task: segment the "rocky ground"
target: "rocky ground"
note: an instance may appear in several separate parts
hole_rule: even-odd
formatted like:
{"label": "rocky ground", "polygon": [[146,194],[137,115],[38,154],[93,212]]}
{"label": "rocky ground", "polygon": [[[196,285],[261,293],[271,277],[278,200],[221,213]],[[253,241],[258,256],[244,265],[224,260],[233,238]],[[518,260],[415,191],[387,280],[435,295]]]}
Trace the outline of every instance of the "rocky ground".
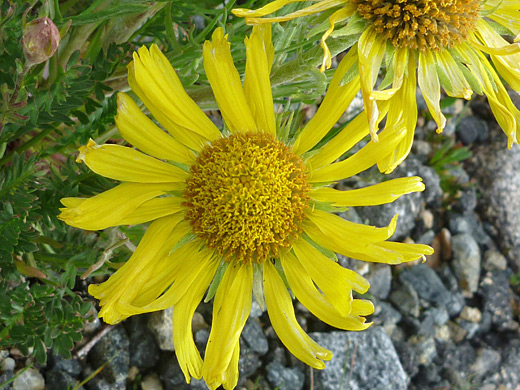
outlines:
{"label": "rocky ground", "polygon": [[[431,244],[437,251],[427,262],[394,266],[367,264],[344,258],[340,259],[343,265],[352,267],[371,281],[370,298],[375,302],[376,312],[370,319],[375,324],[368,330],[360,333],[339,331],[320,323],[300,304],[295,304],[300,322],[316,341],[335,352],[324,371],[312,370],[296,359],[281,345],[266,316],[255,303],[241,339],[240,378],[239,389],[389,390],[446,390],[451,389],[520,390],[520,343],[519,324],[520,300],[520,147],[506,150],[506,137],[499,131],[484,100],[472,101],[470,111],[456,104],[446,110],[453,115],[445,132],[447,136],[469,147],[474,155],[463,163],[439,173],[429,164],[436,141],[432,134],[435,127],[432,121],[420,119],[412,154],[393,176],[416,175],[422,176],[428,189],[422,193],[404,197],[390,205],[349,210],[344,217],[380,226],[385,225],[396,212],[400,215],[395,239]],[[34,364],[3,389],[9,390],[66,389],[108,390],[129,389],[157,390],[206,389],[202,380],[187,385],[177,363],[171,338],[171,311],[133,317],[114,328],[94,321],[85,329],[84,344],[77,347],[73,360],[62,360],[50,351],[47,367]],[[208,304],[199,308],[194,321],[195,340],[202,349],[208,338],[211,309]],[[0,385],[24,367],[15,351],[2,351],[0,355]],[[373,171],[362,177],[341,184],[347,186],[365,185],[376,177]],[[449,191],[441,189],[441,180],[451,182]],[[90,376],[90,380],[81,387],[73,387]]]}

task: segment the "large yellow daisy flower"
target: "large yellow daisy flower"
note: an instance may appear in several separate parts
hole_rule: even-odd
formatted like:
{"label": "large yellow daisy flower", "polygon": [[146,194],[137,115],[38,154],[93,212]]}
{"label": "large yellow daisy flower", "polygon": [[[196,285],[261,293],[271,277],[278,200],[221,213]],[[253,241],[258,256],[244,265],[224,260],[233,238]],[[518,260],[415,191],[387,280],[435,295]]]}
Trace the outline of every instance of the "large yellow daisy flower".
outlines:
{"label": "large yellow daisy flower", "polygon": [[[349,63],[339,69],[317,114],[294,138],[276,120],[269,79],[273,55],[270,26],[255,27],[246,42],[246,72],[243,86],[233,62],[227,37],[219,27],[202,49],[205,70],[227,127],[220,132],[187,94],[171,65],[155,45],[139,49],[129,67],[129,84],[167,133],[145,115],[127,94],[119,94],[116,122],[122,136],[137,149],[113,144],[98,145],[92,141],[82,147],[78,158],[98,174],[122,182],[114,188],[91,198],[65,198],[60,218],[70,225],[89,230],[153,221],[130,259],[103,284],[89,286],[89,292],[101,301],[100,315],[107,323],[116,323],[132,315],[173,307],[173,337],[177,358],[188,382],[192,377],[204,379],[210,389],[235,387],[238,379],[239,337],[250,312],[253,292],[261,305],[265,304],[273,327],[281,340],[294,355],[314,368],[324,368],[323,360],[331,359],[331,352],[318,345],[305,333],[296,320],[288,286],[296,298],[320,319],[340,329],[363,330],[369,326],[363,317],[374,312],[370,301],[353,298],[353,291],[365,293],[370,286],[363,277],[337,264],[333,251],[356,259],[393,264],[410,261],[432,253],[429,246],[386,241],[395,231],[396,217],[385,227],[379,228],[352,223],[327,211],[336,207],[374,205],[391,202],[404,194],[425,189],[419,177],[410,177],[391,180],[369,187],[348,191],[334,190],[333,183],[372,167],[379,156],[388,154],[400,137],[391,132],[381,134],[388,142],[370,143],[342,162],[333,162],[368,133],[366,116],[361,114],[334,138],[320,148],[310,151],[328,132],[349,104],[347,90],[353,84],[339,85]],[[191,326],[193,314],[208,290],[207,300],[214,294],[212,327],[203,361],[194,343]]]}
{"label": "large yellow daisy flower", "polygon": [[[356,54],[362,93],[366,110],[370,119],[370,128],[373,139],[377,139],[378,125],[382,118],[379,114],[378,101],[388,101],[390,108],[385,127],[400,126],[406,134],[391,155],[377,162],[381,171],[388,173],[406,158],[411,148],[417,118],[416,97],[415,92],[418,84],[440,133],[445,126],[446,120],[440,108],[441,86],[448,96],[470,99],[473,92],[486,95],[497,121],[508,137],[508,148],[520,140],[520,112],[513,104],[500,76],[516,91],[520,93],[520,43],[508,43],[498,32],[519,36],[520,32],[520,2],[514,0],[316,0],[315,4],[281,17],[264,17],[287,5],[302,0],[276,0],[257,10],[235,9],[233,14],[246,18],[246,23],[257,24],[288,20],[328,10],[334,10],[329,19],[330,27],[322,36],[321,43],[325,53],[321,70],[331,66],[331,54],[325,42],[338,22],[348,22],[345,34],[360,34],[359,39],[352,49]],[[377,77],[385,56],[388,73],[379,90],[374,90]],[[491,58],[493,67],[485,54]]]}

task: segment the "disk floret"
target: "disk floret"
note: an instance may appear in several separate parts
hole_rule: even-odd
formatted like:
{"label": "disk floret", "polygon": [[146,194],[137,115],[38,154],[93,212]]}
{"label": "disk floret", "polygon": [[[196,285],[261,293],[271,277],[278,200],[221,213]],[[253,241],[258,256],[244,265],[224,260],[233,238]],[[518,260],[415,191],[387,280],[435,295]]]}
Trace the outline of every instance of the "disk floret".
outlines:
{"label": "disk floret", "polygon": [[218,251],[229,261],[234,258],[244,262],[256,261],[260,263],[271,257],[276,257],[280,249],[289,247],[301,231],[300,225],[309,202],[308,192],[311,186],[307,183],[304,162],[290,150],[287,146],[270,135],[262,133],[239,133],[217,140],[203,149],[190,170],[190,175],[183,195],[187,206],[186,218],[191,223],[194,233],[205,240],[207,246]]}
{"label": "disk floret", "polygon": [[481,0],[354,0],[359,14],[365,19],[372,22],[376,31],[396,47],[406,47],[423,51],[428,49],[435,50],[452,47],[466,39],[474,29],[480,10]]}

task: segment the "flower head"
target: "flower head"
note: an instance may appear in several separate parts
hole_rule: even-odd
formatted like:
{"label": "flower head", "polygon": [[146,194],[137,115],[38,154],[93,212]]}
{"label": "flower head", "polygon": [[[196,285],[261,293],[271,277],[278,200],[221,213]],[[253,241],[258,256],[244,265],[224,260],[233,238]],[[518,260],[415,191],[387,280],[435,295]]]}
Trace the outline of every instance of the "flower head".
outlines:
{"label": "flower head", "polygon": [[[173,307],[173,339],[178,360],[187,380],[203,377],[210,390],[222,385],[227,389],[235,388],[238,379],[239,337],[251,310],[253,291],[260,304],[265,303],[272,325],[281,340],[294,355],[314,368],[322,369],[332,353],[315,343],[298,324],[288,289],[318,318],[340,329],[363,330],[369,326],[364,317],[373,312],[373,305],[367,300],[354,298],[353,292],[365,293],[370,287],[366,279],[336,263],[333,251],[361,260],[394,264],[415,260],[433,252],[429,246],[386,241],[395,231],[396,217],[385,227],[379,228],[353,223],[326,211],[340,207],[373,205],[391,202],[404,194],[425,189],[419,177],[412,177],[390,180],[373,186],[342,192],[331,187],[336,182],[356,174],[374,165],[378,156],[390,153],[400,136],[389,130],[380,134],[390,143],[370,142],[359,151],[341,162],[334,162],[368,133],[367,117],[362,113],[326,145],[314,148],[349,106],[352,84],[339,85],[350,63],[340,66],[317,113],[296,136],[287,136],[283,126],[276,120],[269,78],[273,55],[270,26],[256,26],[246,42],[246,72],[243,86],[232,60],[228,41],[221,28],[216,29],[211,41],[205,42],[203,52],[205,70],[227,127],[220,132],[184,90],[174,70],[156,45],[140,48],[129,68],[129,84],[167,133],[145,115],[127,94],[119,94],[116,122],[122,136],[138,150],[120,145],[98,145],[92,141],[80,148],[78,160],[84,162],[96,173],[123,183],[92,198],[65,198],[60,218],[70,225],[90,230],[153,221],[130,259],[105,282],[89,286],[89,292],[101,301],[100,315],[107,323],[116,323],[132,315]],[[209,288],[207,300],[214,296],[212,326],[203,361],[194,343],[191,326],[193,314]]]}
{"label": "flower head", "polygon": [[[383,118],[380,114],[382,101],[389,105],[386,127],[400,127],[402,132],[406,133],[391,155],[378,161],[379,169],[387,174],[406,158],[411,148],[417,117],[416,98],[415,91],[418,85],[440,133],[447,123],[440,106],[441,86],[448,96],[470,99],[473,93],[486,95],[498,123],[508,138],[508,148],[520,141],[520,111],[514,106],[501,78],[505,80],[515,91],[520,93],[520,29],[520,6],[518,1],[506,0],[319,0],[310,6],[284,16],[264,17],[297,0],[276,0],[257,10],[235,9],[233,14],[246,18],[246,23],[255,24],[283,21],[330,10],[329,27],[322,36],[321,45],[324,50],[322,70],[331,67],[331,54],[325,40],[332,34],[336,23],[348,21],[345,34],[360,35],[352,49],[355,54],[359,69],[357,73],[373,139],[377,140],[378,125]],[[384,61],[388,66],[387,75],[379,87],[375,87],[379,71]],[[517,37],[514,43],[508,43],[497,31]]]}

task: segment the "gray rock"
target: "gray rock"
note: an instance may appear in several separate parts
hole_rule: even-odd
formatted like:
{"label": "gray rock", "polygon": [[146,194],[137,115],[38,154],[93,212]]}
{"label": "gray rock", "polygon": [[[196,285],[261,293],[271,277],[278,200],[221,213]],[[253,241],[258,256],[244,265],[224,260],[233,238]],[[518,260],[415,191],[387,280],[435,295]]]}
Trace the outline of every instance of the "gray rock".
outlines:
{"label": "gray rock", "polygon": [[458,314],[462,308],[461,298],[454,294],[453,294],[448,290],[434,270],[424,264],[419,264],[419,265],[405,269],[399,276],[400,281],[410,283],[413,288],[421,298],[440,307],[445,307],[450,315],[450,316]]}
{"label": "gray rock", "polygon": [[424,165],[411,154],[396,170],[396,171],[389,176],[393,178],[398,177],[403,177],[418,176],[422,178],[425,185],[425,190],[421,193],[426,204],[432,206],[441,206],[443,195],[443,191],[440,185],[440,177],[432,167]]}
{"label": "gray rock", "polygon": [[414,348],[408,343],[404,341],[393,342],[393,343],[402,365],[404,369],[410,378],[412,378],[418,373],[419,369],[418,357],[417,356],[416,349]]}
{"label": "gray rock", "polygon": [[428,309],[425,313],[424,317],[419,328],[419,335],[428,336],[435,336],[437,328],[447,323],[449,319],[449,316],[446,308],[442,307],[438,308],[434,307]]}
{"label": "gray rock", "polygon": [[494,270],[506,271],[507,266],[507,261],[505,257],[499,252],[491,249],[484,253],[484,269],[489,271]]}
{"label": "gray rock", "polygon": [[451,176],[455,183],[461,186],[464,186],[470,183],[470,177],[469,175],[461,165],[457,165],[449,170],[449,175]]}
{"label": "gray rock", "polygon": [[483,298],[484,304],[483,311],[491,314],[492,323],[498,330],[511,330],[515,328],[515,322],[513,322],[513,311],[510,303],[512,296],[509,286],[509,276],[507,272],[495,270],[496,271],[488,271],[482,280],[480,287],[480,293]]}
{"label": "gray rock", "polygon": [[0,372],[10,371],[14,371],[16,364],[15,360],[14,359],[10,357],[7,357],[3,359],[0,359]]}
{"label": "gray rock", "polygon": [[331,361],[327,363],[327,368],[321,371],[314,371],[314,390],[335,390],[339,389],[360,390],[386,389],[399,390],[406,390],[409,378],[400,363],[399,358],[389,337],[381,327],[372,327],[362,332],[346,332],[312,333],[311,337],[324,347],[332,351],[334,355]]}
{"label": "gray rock", "polygon": [[471,370],[471,368],[475,361],[476,357],[476,351],[468,342],[464,342],[457,346],[453,344],[448,345],[446,349],[439,358],[443,365],[444,371],[444,375],[449,381],[453,388],[471,388],[472,382],[475,376]]}
{"label": "gray rock", "polygon": [[414,335],[408,339],[409,345],[415,350],[415,354],[417,357],[418,363],[425,366],[431,364],[433,360],[437,357],[437,352],[435,342],[433,336],[421,335]]}
{"label": "gray rock", "polygon": [[103,370],[96,376],[108,382],[113,388],[120,387],[124,388],[126,380],[128,376],[129,368],[129,340],[125,329],[121,326],[115,326],[112,330],[102,337],[89,353],[88,357],[93,367],[97,368],[105,365]]}
{"label": "gray rock", "polygon": [[489,137],[489,130],[488,126],[486,122],[474,116],[464,116],[456,126],[456,130],[457,138],[465,145],[470,145],[478,141],[486,141]]}
{"label": "gray rock", "polygon": [[378,298],[383,299],[387,299],[391,289],[392,274],[390,265],[384,264],[377,264],[373,263],[375,264],[370,264],[370,272],[364,277],[369,281],[370,285],[370,293]]}
{"label": "gray rock", "polygon": [[201,349],[204,350],[209,339],[210,330],[206,329],[201,329],[195,333],[195,337],[194,337],[196,345]]}
{"label": "gray rock", "polygon": [[384,326],[397,324],[402,318],[402,316],[399,311],[395,309],[392,305],[386,302],[382,301],[378,301],[375,305],[375,311],[373,320],[375,324]]}
{"label": "gray rock", "polygon": [[96,376],[91,379],[85,384],[87,390],[126,390],[126,386],[125,384],[121,382],[115,383],[110,383],[104,379],[99,377],[100,376]]}
{"label": "gray rock", "polygon": [[500,353],[490,348],[482,348],[477,351],[477,356],[475,361],[471,367],[471,371],[477,376],[481,379],[486,377],[490,374],[496,371],[499,366],[501,362],[502,357]]}
{"label": "gray rock", "polygon": [[174,351],[174,347],[172,335],[173,333],[172,317],[173,313],[173,308],[169,308],[162,311],[151,313],[148,322],[148,327],[154,336],[160,349],[164,351]]}
{"label": "gray rock", "polygon": [[135,316],[126,321],[126,328],[129,335],[130,345],[130,365],[135,366],[142,370],[153,367],[156,365],[159,359],[160,351],[153,334],[151,332],[146,326],[145,320],[145,316]]}
{"label": "gray rock", "polygon": [[432,230],[427,230],[427,231],[420,235],[415,241],[416,243],[421,244],[430,245],[434,242],[435,236],[435,232]]}
{"label": "gray rock", "polygon": [[480,277],[480,270],[481,256],[479,246],[470,234],[458,234],[452,237],[452,246],[453,256],[452,263],[453,269],[462,289],[474,293],[477,291]]}
{"label": "gray rock", "polygon": [[[75,378],[68,373],[55,368],[46,372],[46,380],[48,389],[70,389],[75,388],[76,385],[79,384],[79,380]],[[76,389],[79,390],[84,390],[84,386],[81,386]]]}
{"label": "gray rock", "polygon": [[[13,378],[14,374],[12,371],[6,371],[0,375],[0,384],[4,384],[5,383]],[[0,388],[3,390],[12,390],[12,382],[10,382],[10,383]]]}
{"label": "gray rock", "polygon": [[253,375],[262,364],[257,354],[249,348],[244,347],[243,343],[241,341],[241,346],[239,362],[239,385],[243,384],[251,375]]}
{"label": "gray rock", "polygon": [[207,390],[207,386],[203,380],[191,379],[191,383],[187,384],[183,373],[174,354],[169,353],[160,359],[158,371],[159,376],[164,386],[164,390],[191,390],[195,389],[202,390]]}
{"label": "gray rock", "polygon": [[252,350],[260,355],[265,355],[268,351],[269,348],[268,341],[263,331],[257,318],[249,318],[247,321],[242,333],[242,336],[245,341]]}
{"label": "gray rock", "polygon": [[457,234],[466,233],[472,235],[475,240],[481,245],[488,247],[492,247],[493,245],[492,240],[485,231],[479,218],[476,213],[470,213],[463,214],[455,213],[449,213],[449,225],[450,231],[453,235]]}
{"label": "gray rock", "polygon": [[426,164],[429,160],[430,156],[432,152],[432,147],[430,143],[425,141],[419,140],[415,140],[412,146],[412,150],[413,154],[422,164]]}
{"label": "gray rock", "polygon": [[517,369],[520,367],[520,339],[515,339],[510,341],[510,342],[502,354],[502,362],[498,370],[495,374],[489,376],[484,380],[483,384],[494,384],[498,386],[503,386],[502,388],[515,390],[520,388],[520,370]]}
{"label": "gray rock", "polygon": [[44,390],[45,386],[45,381],[43,376],[36,368],[30,367],[18,375],[14,380],[12,384],[12,390]]}
{"label": "gray rock", "polygon": [[300,369],[296,367],[290,368],[284,366],[276,362],[271,362],[266,366],[267,372],[267,378],[269,382],[272,386],[277,388],[281,390],[300,390],[303,388],[305,377],[303,373]]}
{"label": "gray rock", "polygon": [[392,303],[396,306],[401,313],[415,317],[419,317],[420,312],[420,308],[419,297],[416,291],[411,284],[403,280],[400,285],[392,291],[389,298]]}
{"label": "gray rock", "polygon": [[256,318],[260,317],[263,313],[263,311],[259,304],[257,303],[255,299],[253,299],[252,304],[250,315],[250,318]]}
{"label": "gray rock", "polygon": [[493,142],[488,146],[476,148],[473,159],[470,159],[469,164],[478,183],[481,195],[479,201],[483,214],[498,230],[500,238],[499,243],[503,252],[506,253],[511,265],[517,273],[520,269],[520,221],[520,177],[518,173],[520,169],[520,148],[515,144],[510,151],[505,148],[503,142]]}
{"label": "gray rock", "polygon": [[393,216],[397,214],[399,215],[395,232],[391,239],[396,240],[404,239],[409,236],[421,211],[423,203],[423,199],[421,193],[412,193],[401,197],[393,202],[377,206],[363,207],[358,207],[357,211],[362,219],[368,221],[368,224],[380,227],[388,225]]}
{"label": "gray rock", "polygon": [[474,187],[468,187],[462,191],[453,208],[464,214],[474,211],[477,206],[477,196],[476,191]]}
{"label": "gray rock", "polygon": [[67,373],[74,377],[78,377],[81,372],[81,365],[79,361],[74,359],[63,359],[60,355],[56,353],[51,353],[49,359],[49,365],[54,369],[66,372]]}

